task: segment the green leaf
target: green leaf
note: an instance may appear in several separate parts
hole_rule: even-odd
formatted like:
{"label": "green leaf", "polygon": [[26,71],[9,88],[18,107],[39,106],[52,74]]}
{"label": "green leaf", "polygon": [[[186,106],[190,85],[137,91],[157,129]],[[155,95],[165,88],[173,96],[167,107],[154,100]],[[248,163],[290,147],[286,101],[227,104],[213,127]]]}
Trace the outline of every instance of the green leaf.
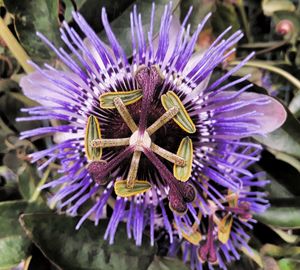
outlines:
{"label": "green leaf", "polygon": [[295,117],[299,117],[300,115],[300,93],[298,93],[298,94],[294,96],[294,97],[291,101],[289,105],[290,112],[291,111],[294,115]]}
{"label": "green leaf", "polygon": [[242,252],[249,258],[254,261],[261,267],[263,267],[263,264],[262,259],[258,251],[252,248],[251,247],[251,251],[247,250],[249,249],[244,247],[244,245],[241,249]]}
{"label": "green leaf", "polygon": [[[132,54],[132,42],[130,22],[130,14],[133,9],[133,5],[129,6],[122,14],[111,23],[111,26],[113,31],[121,45],[128,57]],[[153,0],[138,0],[134,3],[138,6],[138,12],[142,14],[142,19],[143,29],[146,37],[149,30],[150,24],[151,12]],[[156,10],[155,10],[154,31],[154,37],[158,34],[160,23],[160,18],[162,17],[165,7],[165,5],[169,4],[170,0],[156,0],[155,3]],[[175,0],[171,2],[173,3],[173,11],[175,12],[180,2],[179,0]],[[107,41],[106,35],[104,31],[100,32],[100,36],[103,40]],[[117,3],[122,2],[121,0]]]}
{"label": "green leaf", "polygon": [[145,236],[142,246],[136,247],[134,240],[127,240],[126,226],[123,224],[119,224],[115,237],[114,245],[111,245],[102,239],[109,221],[103,219],[97,228],[92,222],[88,220],[81,226],[80,230],[76,231],[75,227],[79,220],[78,218],[73,218],[51,214],[25,214],[21,216],[20,221],[27,234],[40,249],[46,257],[59,267],[65,270],[83,270],[87,269],[100,270],[130,270],[140,270],[147,269],[151,262],[155,252],[155,248],[151,247],[148,240]]}
{"label": "green leaf", "polygon": [[274,150],[282,152],[295,157],[300,158],[300,124],[298,120],[287,110],[287,118],[284,124],[278,129],[264,136],[254,136],[255,139],[266,146]]}
{"label": "green leaf", "polygon": [[23,212],[24,212],[28,205],[28,203],[24,201],[9,201],[5,202],[0,202],[0,215],[1,219],[0,224],[0,269],[7,269],[17,265],[24,259],[28,256],[28,250],[30,242],[26,237],[21,227],[18,222],[18,216]]}
{"label": "green leaf", "polygon": [[291,11],[291,12],[295,11],[296,8],[292,1],[288,0],[263,0],[262,4],[262,8],[265,15],[268,16],[272,16],[275,12],[282,11]]}
{"label": "green leaf", "polygon": [[296,246],[279,246],[272,244],[266,244],[261,248],[260,252],[261,254],[271,256],[276,258],[277,257],[296,256],[300,255],[300,247]]}
{"label": "green leaf", "polygon": [[300,238],[298,235],[294,234],[292,233],[294,232],[287,232],[281,229],[275,228],[271,226],[268,226],[278,235],[286,242],[291,244],[299,242]]}
{"label": "green leaf", "polygon": [[175,258],[163,257],[155,257],[155,258],[151,264],[147,269],[148,270],[188,270],[191,269],[182,262],[184,261]]}
{"label": "green leaf", "polygon": [[226,29],[227,27],[232,26],[232,30],[230,31],[234,32],[241,28],[240,24],[239,23],[239,18],[235,8],[233,4],[227,3],[224,1],[217,1],[216,8],[215,6],[215,11],[212,16],[211,20],[212,28],[213,26],[213,31],[215,35],[218,35]]}
{"label": "green leaf", "polygon": [[208,13],[213,11],[215,9],[216,1],[214,0],[209,1],[203,0],[184,0],[186,1],[181,1],[180,4],[181,21],[183,21],[188,11],[192,5],[193,9],[191,16],[190,16],[188,21],[191,25],[191,31],[192,33],[196,30],[198,25],[201,21]]}
{"label": "green leaf", "polygon": [[269,194],[269,198],[274,199],[276,198],[281,199],[294,197],[296,196],[300,196],[300,188],[298,179],[300,178],[300,173],[294,167],[287,163],[275,158],[275,157],[268,152],[264,150],[261,160],[259,161],[259,165],[256,171],[267,171],[267,179],[270,179],[271,183],[265,187]]}
{"label": "green leaf", "polygon": [[19,190],[22,196],[25,200],[29,200],[32,196],[35,191],[36,187],[37,184],[40,178],[37,174],[36,167],[33,166],[29,164],[25,164],[25,165],[22,171],[19,175]]}
{"label": "green leaf", "polygon": [[300,207],[297,203],[297,199],[288,199],[284,201],[282,199],[280,205],[276,206],[276,204],[274,200],[274,204],[263,213],[255,215],[255,219],[265,224],[273,226],[279,228],[293,229],[300,228]]}
{"label": "green leaf", "polygon": [[33,129],[38,127],[42,124],[38,121],[34,121],[18,122],[17,123],[16,118],[26,116],[28,116],[28,114],[20,111],[21,108],[27,107],[28,103],[22,102],[27,99],[21,99],[19,94],[23,95],[19,86],[15,81],[9,79],[0,80],[0,115],[3,116],[0,122],[0,127],[2,132],[3,129],[3,134],[7,135],[20,132],[21,131]]}
{"label": "green leaf", "polygon": [[297,260],[289,258],[284,258],[280,260],[279,259],[278,263],[280,270],[296,270],[300,269],[300,260]]}
{"label": "green leaf", "polygon": [[38,0],[32,1],[4,0],[4,3],[9,12],[14,15],[14,27],[21,44],[32,58],[37,61],[41,60],[50,59],[53,54],[36,35],[37,30],[38,31],[44,34],[53,42],[57,45],[61,44],[59,29],[58,8],[59,1],[55,0]]}

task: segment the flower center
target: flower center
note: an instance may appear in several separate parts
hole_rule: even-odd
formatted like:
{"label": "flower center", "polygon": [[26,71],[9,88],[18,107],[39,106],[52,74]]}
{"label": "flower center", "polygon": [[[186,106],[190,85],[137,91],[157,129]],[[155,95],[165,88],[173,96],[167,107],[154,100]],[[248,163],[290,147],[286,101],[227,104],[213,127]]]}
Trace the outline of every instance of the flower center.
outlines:
{"label": "flower center", "polygon": [[[100,184],[105,183],[102,178],[110,171],[108,167],[115,168],[126,158],[132,153],[132,156],[126,180],[115,181],[115,191],[118,196],[127,197],[145,192],[151,188],[153,183],[145,180],[137,180],[137,176],[142,154],[143,152],[146,157],[158,171],[169,188],[169,195],[170,205],[173,210],[181,213],[185,212],[187,208],[186,203],[194,200],[196,193],[193,187],[186,183],[190,176],[193,158],[193,151],[192,140],[186,136],[181,141],[176,154],[154,143],[152,138],[155,133],[169,122],[173,120],[184,133],[194,133],[196,129],[194,124],[181,101],[173,91],[169,91],[165,94],[161,95],[161,102],[165,112],[151,124],[148,123],[154,96],[158,87],[163,83],[163,78],[158,67],[154,66],[149,67],[143,66],[136,71],[135,79],[141,89],[129,91],[115,92],[109,92],[105,93],[100,96],[100,108],[105,109],[116,110],[130,131],[131,135],[125,138],[102,138],[99,120],[94,116],[90,116],[86,129],[86,136],[85,145],[87,157],[91,162],[87,168],[95,182]],[[110,160],[106,163],[101,160],[103,148],[124,147],[112,160]],[[133,112],[126,107],[135,103],[141,99],[141,103],[138,126],[133,117]],[[173,175],[169,170],[156,155],[160,156],[163,160],[173,163]]]}

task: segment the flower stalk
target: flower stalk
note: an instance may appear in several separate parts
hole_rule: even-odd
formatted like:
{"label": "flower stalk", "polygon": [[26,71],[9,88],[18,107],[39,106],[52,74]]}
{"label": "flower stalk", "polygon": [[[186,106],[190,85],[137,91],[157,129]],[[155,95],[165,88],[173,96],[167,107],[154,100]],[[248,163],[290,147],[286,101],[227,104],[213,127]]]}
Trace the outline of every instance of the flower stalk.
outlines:
{"label": "flower stalk", "polygon": [[0,16],[0,35],[10,50],[11,52],[20,64],[27,74],[34,72],[34,68],[27,63],[30,59],[30,58],[23,48],[11,32],[7,26],[2,18]]}

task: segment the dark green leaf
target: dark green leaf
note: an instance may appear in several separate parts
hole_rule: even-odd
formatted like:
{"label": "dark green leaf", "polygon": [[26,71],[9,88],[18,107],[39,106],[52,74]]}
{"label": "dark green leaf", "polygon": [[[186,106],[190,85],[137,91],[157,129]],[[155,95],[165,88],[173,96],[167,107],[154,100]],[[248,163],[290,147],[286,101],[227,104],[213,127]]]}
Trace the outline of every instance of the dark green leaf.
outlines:
{"label": "dark green leaf", "polygon": [[[130,22],[130,13],[132,12],[133,6],[129,6],[121,15],[110,24],[114,33],[128,56],[130,56],[132,52],[131,46],[132,42]],[[138,12],[142,14],[142,18],[143,28],[145,36],[147,36],[147,32],[149,31],[151,12],[153,0],[138,0],[134,3],[138,6]],[[155,3],[156,8],[154,24],[154,34],[158,34],[160,23],[160,18],[161,18],[165,8],[165,5],[169,4],[170,0],[156,0]],[[178,7],[180,0],[174,0],[172,6],[174,11]],[[100,32],[100,37],[106,41],[106,36],[104,31]]]}
{"label": "dark green leaf", "polygon": [[300,269],[300,260],[297,260],[289,258],[285,258],[280,260],[279,259],[278,263],[280,270],[296,270]]}
{"label": "dark green leaf", "polygon": [[50,40],[58,45],[61,43],[59,31],[58,6],[59,0],[29,0],[25,1],[11,0],[4,0],[5,5],[9,12],[11,12],[14,16],[14,22],[15,30],[20,41],[23,46],[29,54],[34,60],[43,60],[51,58],[52,53],[36,35],[36,30],[46,35]]}
{"label": "dark green leaf", "polygon": [[232,26],[232,32],[233,32],[241,28],[239,21],[238,15],[235,8],[232,4],[224,2],[218,1],[216,5],[216,10],[213,14],[211,21],[213,29],[214,34],[217,35],[224,31],[227,27]]}
{"label": "dark green leaf", "polygon": [[22,196],[25,200],[29,200],[32,196],[36,188],[36,186],[40,178],[37,174],[36,169],[35,167],[29,164],[25,164],[24,169],[19,176],[19,190]]}
{"label": "dark green leaf", "polygon": [[[108,15],[109,20],[111,21],[119,17],[129,6],[135,2],[134,0],[110,1],[112,0],[97,0],[99,1],[91,0],[80,0],[76,1],[77,9],[83,16],[87,21],[94,31],[97,33],[103,30],[103,26],[101,20],[101,11],[102,7],[105,7]],[[129,16],[127,18],[129,21]]]}
{"label": "dark green leaf", "polygon": [[120,224],[115,236],[115,240],[113,245],[109,245],[108,242],[102,239],[108,223],[106,220],[102,220],[98,228],[90,221],[86,221],[81,227],[79,231],[74,230],[79,218],[71,218],[63,216],[48,214],[26,214],[21,217],[21,223],[27,234],[40,249],[48,259],[58,266],[65,270],[89,269],[100,270],[124,270],[128,269],[135,270],[140,270],[147,269],[151,262],[155,253],[155,249],[150,247],[149,240],[145,237],[142,247],[137,247],[133,240],[127,240],[126,225]]}
{"label": "dark green leaf", "polygon": [[259,221],[268,225],[273,225],[271,226],[290,229],[300,228],[300,206],[298,203],[297,199],[287,199],[285,200],[280,200],[274,201],[274,204],[268,209],[264,213],[255,215],[255,218]]}
{"label": "dark green leaf", "polygon": [[184,0],[186,1],[181,1],[180,5],[181,15],[181,20],[182,22],[184,18],[188,11],[191,6],[193,7],[193,11],[188,21],[191,25],[191,31],[192,33],[196,30],[198,25],[201,21],[208,13],[213,11],[215,9],[216,1],[214,0],[209,1],[203,0]]}
{"label": "dark green leaf", "polygon": [[287,110],[288,115],[286,120],[284,124],[278,129],[270,133],[265,136],[254,136],[254,138],[263,144],[272,149],[300,158],[300,124],[298,120]]}
{"label": "dark green leaf", "polygon": [[275,258],[295,256],[295,257],[300,255],[300,247],[298,246],[280,245],[269,244],[265,244],[261,249],[260,252],[265,255],[275,257]]}
{"label": "dark green leaf", "polygon": [[289,105],[290,112],[291,111],[294,115],[295,117],[299,117],[300,115],[300,93],[298,93],[291,101]]}
{"label": "dark green leaf", "polygon": [[155,258],[151,264],[147,269],[148,270],[188,270],[191,269],[182,262],[184,261],[175,258],[161,257],[155,257]]}
{"label": "dark green leaf", "polygon": [[30,242],[26,237],[21,227],[18,222],[18,215],[24,212],[28,205],[26,201],[9,201],[5,202],[0,202],[0,215],[1,219],[0,224],[0,269],[7,269],[16,265],[20,263],[21,260],[26,258],[28,253]]}
{"label": "dark green leaf", "polygon": [[[9,79],[4,80],[0,80],[0,115],[2,119],[0,122],[0,127],[4,130],[4,134],[9,135],[7,134],[17,133],[21,131],[32,129],[36,128],[40,126],[40,121],[21,122],[17,122],[16,119],[17,117],[28,116],[28,114],[19,111],[22,108],[27,107],[33,103],[29,104],[25,102],[29,101],[21,94],[21,90],[17,83]],[[22,96],[23,98],[19,98]]]}
{"label": "dark green leaf", "polygon": [[263,1],[262,2],[262,7],[263,11],[266,16],[272,16],[275,12],[284,11],[294,11],[296,8],[294,4],[293,4],[291,0],[265,0]]}

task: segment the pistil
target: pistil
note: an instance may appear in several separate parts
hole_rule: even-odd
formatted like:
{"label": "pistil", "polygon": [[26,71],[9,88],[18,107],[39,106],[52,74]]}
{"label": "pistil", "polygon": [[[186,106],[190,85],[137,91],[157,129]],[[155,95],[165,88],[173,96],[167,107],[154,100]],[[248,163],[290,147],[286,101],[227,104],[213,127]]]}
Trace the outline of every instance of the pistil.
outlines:
{"label": "pistil", "polygon": [[157,87],[163,82],[163,78],[159,71],[158,67],[154,66],[149,67],[143,66],[141,66],[137,71],[135,75],[135,78],[143,92],[142,104],[141,108],[141,112],[139,124],[139,130],[141,134],[146,130],[148,114],[149,113],[149,109],[153,96]]}
{"label": "pistil", "polygon": [[211,264],[213,264],[217,263],[217,256],[216,249],[214,243],[214,239],[213,232],[214,226],[213,215],[210,215],[209,218],[208,227],[207,238],[205,244],[200,246],[198,250],[198,254],[200,261],[204,263],[205,262],[208,260]]}
{"label": "pistil", "polygon": [[140,160],[141,156],[141,152],[139,151],[134,151],[133,157],[132,158],[128,175],[127,180],[127,187],[129,188],[133,188],[135,183],[138,170]]}
{"label": "pistil", "polygon": [[[154,66],[149,67],[141,66],[136,73],[135,77],[142,91],[142,103],[139,123],[138,127],[128,110],[124,102],[128,105],[133,103],[140,98],[140,91],[135,90],[124,93],[120,92],[109,92],[101,95],[100,100],[103,108],[112,109],[116,109],[133,134],[128,138],[102,139],[100,135],[91,139],[89,143],[90,149],[99,148],[99,151],[107,147],[129,146],[113,159],[106,163],[102,161],[94,161],[88,166],[88,170],[95,182],[102,184],[105,182],[104,178],[109,172],[120,164],[129,154],[133,153],[128,175],[126,180],[117,181],[114,186],[116,195],[126,197],[145,192],[151,188],[151,184],[146,181],[136,179],[142,152],[144,152],[147,157],[159,171],[169,187],[170,208],[180,214],[187,212],[187,204],[193,201],[196,197],[196,190],[189,184],[178,181],[154,153],[171,162],[178,168],[188,166],[185,158],[171,152],[153,143],[150,136],[172,119],[180,112],[184,110],[176,105],[169,107],[166,112],[157,119],[151,126],[146,129],[150,106],[156,89],[163,81],[158,67]],[[180,102],[175,103],[181,106]],[[187,181],[189,176],[183,181]],[[98,120],[94,117],[95,121]]]}
{"label": "pistil", "polygon": [[115,168],[127,157],[135,150],[132,146],[129,146],[108,162],[102,161],[94,161],[90,163],[87,167],[87,169],[89,172],[92,178],[96,183],[101,184],[105,184],[106,182],[104,179],[110,171],[111,171]]}
{"label": "pistil", "polygon": [[172,119],[173,119],[175,115],[179,112],[179,109],[177,107],[173,107],[167,111],[160,117],[149,127],[148,126],[147,131],[150,136],[163,126]]}
{"label": "pistil", "polygon": [[125,146],[129,145],[129,142],[130,138],[119,138],[117,139],[96,139],[91,141],[91,147],[96,148],[105,148],[112,147]]}
{"label": "pistil", "polygon": [[169,161],[179,166],[183,166],[182,167],[186,165],[186,163],[184,159],[173,153],[164,149],[161,147],[153,143],[151,143],[151,150],[160,156]]}

